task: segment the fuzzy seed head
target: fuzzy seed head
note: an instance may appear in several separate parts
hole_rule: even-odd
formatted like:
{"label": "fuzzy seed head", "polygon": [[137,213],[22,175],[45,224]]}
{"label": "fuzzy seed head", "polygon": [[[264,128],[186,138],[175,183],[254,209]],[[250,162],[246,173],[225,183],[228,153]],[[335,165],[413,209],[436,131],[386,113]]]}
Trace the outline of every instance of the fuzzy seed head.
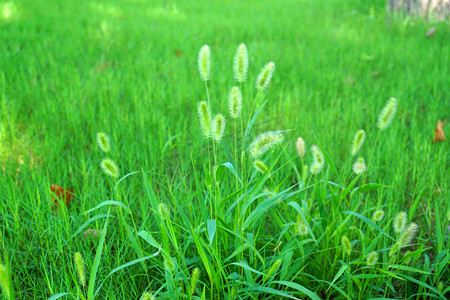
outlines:
{"label": "fuzzy seed head", "polygon": [[277,271],[281,264],[282,263],[281,259],[277,259],[270,268],[267,273],[267,277],[270,277]]}
{"label": "fuzzy seed head", "polygon": [[311,149],[313,156],[314,161],[322,165],[324,165],[325,161],[325,158],[321,150],[317,145],[313,145],[311,148]]}
{"label": "fuzzy seed head", "polygon": [[142,295],[141,300],[154,300],[156,299],[152,293],[150,292],[146,292]]}
{"label": "fuzzy seed head", "polygon": [[[407,258],[405,261],[404,259],[404,264],[409,264],[412,258],[413,257],[411,257]],[[402,255],[405,257],[410,253],[412,253],[408,250]]]}
{"label": "fuzzy seed head", "polygon": [[255,163],[254,161],[253,165],[258,172],[263,174],[266,173],[269,168],[267,166],[263,161],[259,160],[255,160]]}
{"label": "fuzzy seed head", "polygon": [[158,211],[161,216],[165,219],[169,219],[170,217],[170,210],[164,203],[160,203],[158,206]]}
{"label": "fuzzy seed head", "polygon": [[313,160],[314,160],[310,168],[312,174],[315,175],[319,174],[322,170],[324,166],[325,160],[325,158],[322,152],[318,146],[317,145],[313,145],[311,148],[311,149],[313,156]]}
{"label": "fuzzy seed head", "polygon": [[303,138],[299,137],[296,142],[295,144],[297,153],[299,157],[304,158],[306,153],[305,140],[304,142]]}
{"label": "fuzzy seed head", "polygon": [[10,299],[10,290],[8,274],[8,270],[5,265],[0,265],[0,285],[4,295],[6,299]]}
{"label": "fuzzy seed head", "polygon": [[307,235],[309,232],[307,227],[302,218],[300,214],[298,214],[297,218],[297,222],[296,226],[297,228],[297,232],[298,234],[304,236],[302,235]]}
{"label": "fuzzy seed head", "polygon": [[208,81],[210,78],[211,55],[210,49],[208,45],[204,45],[200,50],[198,57],[198,65],[200,76],[202,81]]}
{"label": "fuzzy seed head", "polygon": [[104,159],[103,159],[100,165],[104,173],[112,177],[117,178],[119,175],[120,171],[118,167],[115,162],[112,159],[106,158]]}
{"label": "fuzzy seed head", "polygon": [[377,127],[382,131],[386,130],[388,128],[392,121],[394,117],[397,110],[397,100],[394,98],[390,98],[390,99],[384,107],[380,113],[377,124]]}
{"label": "fuzzy seed head", "polygon": [[370,255],[367,256],[367,260],[366,261],[368,266],[373,266],[377,263],[378,257],[378,256],[377,252],[374,251],[368,254]]}
{"label": "fuzzy seed head", "polygon": [[105,133],[103,132],[99,132],[98,134],[97,132],[96,140],[100,150],[106,153],[110,151],[110,140],[109,136]]}
{"label": "fuzzy seed head", "polygon": [[200,272],[199,268],[195,268],[192,273],[190,290],[190,294],[191,296],[195,294],[195,292],[199,277],[200,273]]}
{"label": "fuzzy seed head", "polygon": [[352,247],[350,241],[347,236],[342,236],[341,241],[341,243],[345,252],[349,257],[352,251]]}
{"label": "fuzzy seed head", "polygon": [[231,118],[235,119],[240,117],[241,116],[242,104],[242,95],[239,87],[234,87],[233,86],[229,94],[229,110]]}
{"label": "fuzzy seed head", "polygon": [[86,285],[86,279],[85,264],[84,260],[82,256],[78,251],[74,256],[74,261],[78,277],[80,283],[84,288]]}
{"label": "fuzzy seed head", "polygon": [[393,225],[394,227],[394,231],[397,233],[402,233],[405,229],[407,221],[407,213],[402,211],[398,213],[394,219]]}
{"label": "fuzzy seed head", "polygon": [[171,272],[175,270],[175,264],[173,258],[169,257],[168,258],[164,260],[164,265],[167,270],[171,271]]}
{"label": "fuzzy seed head", "polygon": [[213,140],[217,142],[221,141],[224,135],[225,130],[226,122],[225,116],[221,114],[217,114],[214,118],[212,124],[212,136]]}
{"label": "fuzzy seed head", "polygon": [[353,165],[353,170],[356,175],[358,175],[362,173],[366,170],[366,165],[364,159],[365,158],[359,157],[355,162]]}
{"label": "fuzzy seed head", "polygon": [[209,104],[205,101],[201,101],[198,106],[198,111],[200,126],[202,133],[204,137],[209,138],[211,137],[211,129],[212,117],[211,110]]}
{"label": "fuzzy seed head", "polygon": [[242,82],[246,81],[249,63],[247,50],[246,45],[242,43],[238,46],[234,59],[234,63],[233,67],[235,80],[238,82]]}
{"label": "fuzzy seed head", "polygon": [[317,162],[313,162],[310,167],[310,170],[313,175],[317,175],[322,171],[323,167],[323,165]]}
{"label": "fuzzy seed head", "polygon": [[279,132],[267,132],[261,134],[255,138],[255,139],[249,147],[249,151],[251,156],[256,159],[260,157],[266,152],[275,146],[283,142],[284,138],[283,134]]}
{"label": "fuzzy seed head", "polygon": [[398,242],[400,245],[400,247],[404,247],[409,245],[414,237],[415,233],[416,233],[418,228],[417,224],[413,223],[411,223],[408,227],[401,235],[398,240]]}
{"label": "fuzzy seed head", "polygon": [[373,213],[372,218],[372,220],[376,222],[378,222],[382,221],[385,215],[384,211],[382,210],[377,210]]}
{"label": "fuzzy seed head", "polygon": [[395,243],[391,248],[390,252],[389,253],[389,257],[390,257],[398,252],[400,248],[401,248],[399,243]]}
{"label": "fuzzy seed head", "polygon": [[275,64],[272,62],[268,62],[263,68],[259,74],[257,78],[257,81],[256,86],[258,90],[265,90],[268,86],[269,85],[275,69]]}
{"label": "fuzzy seed head", "polygon": [[359,152],[364,142],[366,135],[366,134],[364,130],[360,130],[355,133],[351,147],[351,155],[354,156]]}

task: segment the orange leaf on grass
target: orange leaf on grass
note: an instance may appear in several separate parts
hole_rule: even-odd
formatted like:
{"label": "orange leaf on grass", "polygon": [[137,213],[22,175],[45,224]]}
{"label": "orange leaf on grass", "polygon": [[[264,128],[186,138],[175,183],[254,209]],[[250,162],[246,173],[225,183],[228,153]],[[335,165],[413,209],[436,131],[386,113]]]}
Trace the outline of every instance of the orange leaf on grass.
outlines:
{"label": "orange leaf on grass", "polygon": [[439,119],[437,122],[437,126],[435,132],[434,130],[435,138],[433,141],[435,143],[441,141],[445,141],[445,137],[443,129],[445,122],[441,122]]}
{"label": "orange leaf on grass", "polygon": [[50,188],[51,192],[53,193],[52,196],[52,200],[54,201],[54,205],[53,208],[55,208],[59,206],[59,204],[58,199],[60,200],[59,201],[63,201],[67,206],[72,200],[74,195],[74,191],[66,189],[58,185],[54,184],[52,184]]}

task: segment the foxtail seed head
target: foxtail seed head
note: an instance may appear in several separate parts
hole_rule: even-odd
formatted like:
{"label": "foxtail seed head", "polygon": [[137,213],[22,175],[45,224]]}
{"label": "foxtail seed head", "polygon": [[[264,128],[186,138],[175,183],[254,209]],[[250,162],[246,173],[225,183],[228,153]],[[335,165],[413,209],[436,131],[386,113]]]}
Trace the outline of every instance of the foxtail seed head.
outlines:
{"label": "foxtail seed head", "polygon": [[175,270],[175,263],[173,258],[169,257],[167,257],[166,259],[165,257],[164,264],[165,268],[171,272]]}
{"label": "foxtail seed head", "polygon": [[263,174],[267,172],[268,168],[266,164],[262,161],[260,160],[256,160],[254,163],[254,168],[259,172]]}
{"label": "foxtail seed head", "polygon": [[279,132],[267,132],[261,134],[255,138],[255,139],[249,147],[249,151],[251,156],[256,159],[260,157],[266,152],[275,146],[283,142],[284,138],[283,134]]}
{"label": "foxtail seed head", "polygon": [[390,99],[384,107],[380,113],[378,120],[377,125],[378,128],[383,131],[387,129],[391,123],[395,115],[397,108],[397,100],[394,98],[390,98]]}
{"label": "foxtail seed head", "polygon": [[365,171],[366,169],[366,165],[364,159],[365,158],[359,157],[353,165],[353,170],[356,175],[358,175]]}
{"label": "foxtail seed head", "polygon": [[404,231],[406,226],[407,220],[407,216],[406,212],[400,211],[396,216],[393,223],[394,229],[394,230],[396,233],[400,233]]}
{"label": "foxtail seed head", "polygon": [[210,78],[211,55],[210,49],[208,45],[204,45],[200,50],[198,57],[198,65],[200,76],[203,81],[208,81]]}
{"label": "foxtail seed head", "polygon": [[364,130],[360,130],[355,133],[351,147],[351,155],[354,156],[358,153],[364,142],[366,134]]}
{"label": "foxtail seed head", "polygon": [[323,153],[317,145],[313,145],[311,148],[311,149],[313,156],[314,161],[313,162],[310,168],[312,174],[315,175],[319,174],[322,170],[324,166],[325,160]]}
{"label": "foxtail seed head", "polygon": [[198,106],[198,111],[200,126],[202,133],[206,138],[210,138],[211,136],[211,129],[212,117],[211,110],[209,104],[205,101],[201,101]]}
{"label": "foxtail seed head", "polygon": [[246,45],[242,43],[238,46],[234,59],[234,63],[233,67],[235,80],[238,82],[242,82],[246,81],[249,63],[248,58],[248,54],[247,50]]}
{"label": "foxtail seed head", "polygon": [[342,236],[341,241],[341,243],[344,249],[345,252],[349,257],[352,251],[352,247],[350,241],[347,236]]}
{"label": "foxtail seed head", "polygon": [[190,290],[190,294],[191,296],[195,294],[195,292],[199,277],[200,273],[200,272],[199,268],[195,268],[192,273],[191,282]]}
{"label": "foxtail seed head", "polygon": [[142,295],[141,300],[154,300],[156,299],[152,293],[150,292],[146,292]]}
{"label": "foxtail seed head", "polygon": [[234,87],[233,86],[229,94],[229,110],[231,118],[235,119],[240,117],[241,116],[242,104],[242,95],[239,87]]}
{"label": "foxtail seed head", "polygon": [[168,207],[163,203],[159,203],[158,208],[158,210],[163,219],[169,219],[170,217],[170,211]]}
{"label": "foxtail seed head", "polygon": [[298,214],[297,219],[297,233],[300,235],[307,235],[309,232],[307,227],[302,218],[300,214]]}
{"label": "foxtail seed head", "polygon": [[398,240],[398,242],[400,245],[400,247],[404,247],[410,244],[410,243],[414,237],[415,234],[418,228],[417,224],[413,223],[411,223],[408,227],[401,235]]}
{"label": "foxtail seed head", "polygon": [[372,220],[375,222],[379,222],[383,220],[385,214],[383,210],[377,210],[373,213],[372,217]]}
{"label": "foxtail seed head", "polygon": [[296,145],[296,150],[299,157],[304,158],[304,157],[306,153],[305,140],[304,142],[303,138],[299,137],[296,142],[295,147]]}
{"label": "foxtail seed head", "polygon": [[97,132],[96,140],[100,150],[106,153],[110,151],[110,140],[109,136],[105,133],[103,132],[99,132],[98,134]]}
{"label": "foxtail seed head", "polygon": [[263,68],[259,74],[257,78],[256,86],[258,90],[265,90],[268,86],[269,85],[275,69],[275,64],[272,62],[268,62]]}
{"label": "foxtail seed head", "polygon": [[222,140],[225,131],[226,121],[225,116],[221,114],[217,114],[214,118],[212,124],[212,137],[214,141],[218,142]]}
{"label": "foxtail seed head", "polygon": [[318,174],[322,171],[323,167],[323,165],[317,162],[313,162],[310,167],[310,170],[313,175],[317,175]]}
{"label": "foxtail seed head", "polygon": [[267,273],[267,277],[270,277],[277,271],[281,264],[282,263],[281,259],[277,259],[270,268]]}
{"label": "foxtail seed head", "polygon": [[378,256],[377,252],[373,251],[374,252],[369,253],[367,257],[367,265],[369,266],[373,266],[377,263],[378,257]]}
{"label": "foxtail seed head", "polygon": [[0,285],[4,295],[6,299],[10,299],[11,295],[10,294],[10,283],[8,274],[8,270],[5,265],[0,265]]}
{"label": "foxtail seed head", "polygon": [[313,156],[314,161],[322,165],[324,165],[325,161],[324,155],[323,154],[319,147],[317,145],[313,145],[311,148],[311,149]]}
{"label": "foxtail seed head", "polygon": [[391,248],[391,249],[389,253],[389,257],[390,257],[398,252],[399,249],[401,248],[399,243],[398,242],[394,244]]}
{"label": "foxtail seed head", "polygon": [[408,265],[410,262],[412,258],[412,256],[408,257],[406,256],[409,256],[407,255],[411,253],[408,249],[403,255],[404,258],[407,257],[403,262],[404,262],[404,264]]}
{"label": "foxtail seed head", "polygon": [[74,256],[74,261],[78,277],[80,283],[84,288],[86,285],[86,279],[85,264],[84,260],[82,256],[78,251]]}
{"label": "foxtail seed head", "polygon": [[104,159],[103,159],[100,165],[104,173],[112,177],[117,178],[119,175],[120,171],[118,167],[115,162],[112,159],[106,158]]}

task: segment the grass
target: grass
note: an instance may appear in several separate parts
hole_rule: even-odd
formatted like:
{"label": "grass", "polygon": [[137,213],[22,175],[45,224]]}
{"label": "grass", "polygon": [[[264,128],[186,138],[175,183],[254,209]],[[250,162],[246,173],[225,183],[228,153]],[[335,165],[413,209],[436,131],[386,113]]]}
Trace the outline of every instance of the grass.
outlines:
{"label": "grass", "polygon": [[[385,13],[385,1],[238,1],[218,2],[164,1],[21,1],[0,2],[0,163],[2,167],[0,212],[2,244],[2,291],[8,290],[13,299],[40,299],[58,295],[64,299],[139,299],[148,290],[159,299],[193,298],[220,299],[340,298],[345,299],[385,298],[449,298],[449,215],[449,142],[431,143],[437,120],[449,120],[449,24],[392,18]],[[205,85],[199,78],[196,54],[205,43],[212,48],[212,78],[207,85],[213,112],[222,112],[228,120],[223,141],[214,144],[202,137],[197,114],[197,103],[206,99]],[[248,46],[250,61],[248,80],[243,85],[243,126],[230,120],[226,98],[233,83],[232,63],[236,47],[243,42]],[[284,129],[285,142],[261,157],[269,170],[262,175],[253,169],[249,154],[239,155],[259,133]],[[419,227],[410,245],[388,256],[399,234],[394,232],[393,221],[399,211],[407,212],[407,223],[415,222]],[[120,181],[103,174],[99,164],[106,155],[96,146],[97,131],[111,135],[112,149],[108,156],[120,166]],[[358,177],[353,172],[349,149],[354,133],[361,128],[368,134],[359,155],[365,158],[368,170]],[[397,113],[389,129],[379,133],[376,124],[379,112],[391,96],[399,100]],[[55,212],[50,187],[53,183],[75,191],[73,201]],[[271,60],[277,65],[269,89],[257,95],[255,81],[260,69]],[[318,144],[327,159],[323,171],[314,177],[304,170],[312,164],[311,145]],[[79,283],[73,257],[79,251],[86,264],[86,287]],[[307,142],[306,159],[297,157],[294,144],[299,135]],[[247,139],[242,138],[247,123],[262,106]],[[377,209],[384,209],[385,219],[374,223],[372,213]],[[368,267],[366,257],[375,250],[378,256],[377,264]],[[190,287],[193,268],[201,269],[197,285]],[[300,235],[296,227],[301,224],[307,225],[308,235]],[[431,25],[436,27],[436,34],[431,38],[424,35]],[[344,235],[351,244],[350,256],[342,242]],[[87,229],[102,231],[83,237]],[[231,172],[237,168],[240,180]],[[222,165],[213,173],[213,165]]]}

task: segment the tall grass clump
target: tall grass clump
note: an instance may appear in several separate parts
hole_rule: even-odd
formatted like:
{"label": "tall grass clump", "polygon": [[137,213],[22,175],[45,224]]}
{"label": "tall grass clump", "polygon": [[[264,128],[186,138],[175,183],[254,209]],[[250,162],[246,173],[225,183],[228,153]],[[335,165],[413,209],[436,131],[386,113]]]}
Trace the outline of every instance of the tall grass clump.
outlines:
{"label": "tall grass clump", "polygon": [[[299,137],[292,134],[295,129],[271,128],[258,122],[267,102],[261,103],[260,97],[270,96],[269,86],[274,74],[275,63],[268,63],[259,74],[255,86],[245,84],[251,72],[247,47],[243,44],[238,46],[228,76],[239,84],[212,90],[211,51],[208,46],[202,46],[197,60],[202,88],[197,107],[199,135],[189,137],[200,144],[200,154],[178,168],[189,181],[176,182],[175,177],[163,180],[155,167],[151,172],[145,169],[124,174],[122,178],[115,162],[107,157],[100,164],[106,174],[116,179],[107,194],[114,198],[92,208],[89,212],[108,208],[107,214],[99,215],[104,219],[102,235],[97,243],[88,283],[84,271],[84,260],[78,252],[74,257],[79,283],[83,287],[78,294],[82,297],[87,286],[86,298],[90,300],[100,295],[103,283],[98,281],[103,251],[107,244],[106,229],[113,223],[123,229],[122,238],[128,241],[135,259],[116,267],[106,275],[105,280],[122,270],[130,269],[150,280],[132,293],[139,299],[272,299],[329,298],[360,299],[392,295],[397,286],[403,286],[415,269],[403,265],[419,259],[426,249],[412,243],[420,231],[415,222],[409,224],[406,212],[388,209],[382,199],[389,191],[389,184],[368,181],[377,169],[377,140],[383,138],[381,134],[393,121],[398,102],[391,100],[382,111],[376,124],[367,124],[380,129],[373,137],[370,131],[358,130],[353,136],[347,156],[340,155],[312,134],[303,131]],[[124,184],[141,176],[143,188],[138,197],[139,213],[133,212]],[[418,284],[407,295],[426,291],[440,298],[443,292]],[[100,150],[110,149],[110,139],[97,136]],[[366,166],[363,147],[373,147]],[[221,110],[228,107],[230,125]],[[162,150],[169,148],[172,141],[165,141]],[[310,138],[312,146],[307,150],[305,140]],[[218,91],[227,91],[225,95],[217,96]]]}

